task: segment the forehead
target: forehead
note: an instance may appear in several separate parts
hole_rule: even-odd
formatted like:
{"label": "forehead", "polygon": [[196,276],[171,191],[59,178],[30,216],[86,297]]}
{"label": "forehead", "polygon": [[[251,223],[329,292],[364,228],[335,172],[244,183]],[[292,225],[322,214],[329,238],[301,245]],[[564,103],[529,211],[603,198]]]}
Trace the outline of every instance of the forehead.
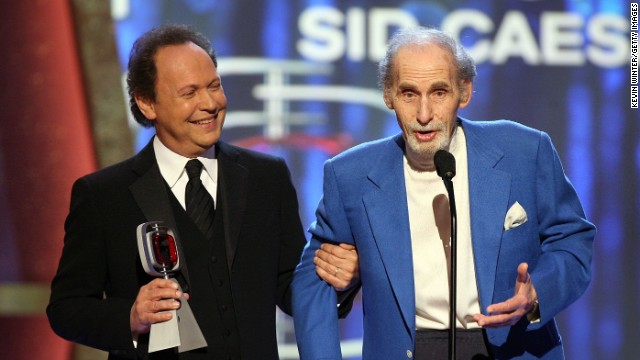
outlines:
{"label": "forehead", "polygon": [[447,79],[452,82],[455,77],[456,71],[453,57],[451,53],[436,45],[431,44],[420,46],[409,46],[401,48],[396,54],[394,61],[394,73],[396,81],[413,80],[417,81],[437,78],[441,80]]}
{"label": "forehead", "polygon": [[192,42],[181,44],[164,46],[158,49],[155,55],[155,63],[157,72],[159,77],[164,75],[182,77],[189,73],[197,71],[206,71],[216,73],[215,65],[206,51],[193,43]]}

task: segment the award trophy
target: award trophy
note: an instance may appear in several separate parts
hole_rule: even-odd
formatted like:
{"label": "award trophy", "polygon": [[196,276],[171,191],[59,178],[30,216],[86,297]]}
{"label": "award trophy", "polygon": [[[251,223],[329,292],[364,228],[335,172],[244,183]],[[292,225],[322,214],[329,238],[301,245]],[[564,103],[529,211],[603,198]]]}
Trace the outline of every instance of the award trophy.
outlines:
{"label": "award trophy", "polygon": [[[137,234],[139,255],[145,272],[150,275],[171,280],[179,284],[173,275],[180,269],[182,255],[179,249],[178,242],[173,230],[159,221],[141,223],[137,228]],[[178,310],[171,310],[172,319],[164,322],[151,324],[149,338],[149,353],[170,348],[177,347],[179,353],[207,346],[206,342],[184,295],[180,299],[181,305]]]}

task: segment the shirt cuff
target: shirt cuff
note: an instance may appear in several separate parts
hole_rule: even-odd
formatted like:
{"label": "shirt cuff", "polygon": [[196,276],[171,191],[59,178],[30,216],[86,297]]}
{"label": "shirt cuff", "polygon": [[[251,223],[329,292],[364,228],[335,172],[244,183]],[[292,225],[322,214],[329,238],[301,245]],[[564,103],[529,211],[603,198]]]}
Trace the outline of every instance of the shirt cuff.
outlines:
{"label": "shirt cuff", "polygon": [[537,298],[534,303],[534,307],[533,308],[530,312],[526,314],[527,320],[531,323],[539,323],[540,321],[540,316],[539,303]]}

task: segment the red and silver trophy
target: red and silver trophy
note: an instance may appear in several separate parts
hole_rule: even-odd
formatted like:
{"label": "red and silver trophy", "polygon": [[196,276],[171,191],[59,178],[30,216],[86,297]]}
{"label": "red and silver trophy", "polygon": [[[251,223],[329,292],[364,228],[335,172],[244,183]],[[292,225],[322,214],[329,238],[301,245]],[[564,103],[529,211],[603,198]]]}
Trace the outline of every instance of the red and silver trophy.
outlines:
{"label": "red and silver trophy", "polygon": [[[174,281],[180,286],[174,275],[180,269],[182,256],[176,235],[172,229],[166,226],[160,221],[141,223],[137,228],[138,249],[141,262],[146,273],[152,276],[161,277]],[[163,322],[151,324],[149,337],[149,347],[148,352],[152,352],[177,347],[179,353],[208,346],[184,295],[180,299],[181,305],[178,310],[170,310],[173,319]]]}

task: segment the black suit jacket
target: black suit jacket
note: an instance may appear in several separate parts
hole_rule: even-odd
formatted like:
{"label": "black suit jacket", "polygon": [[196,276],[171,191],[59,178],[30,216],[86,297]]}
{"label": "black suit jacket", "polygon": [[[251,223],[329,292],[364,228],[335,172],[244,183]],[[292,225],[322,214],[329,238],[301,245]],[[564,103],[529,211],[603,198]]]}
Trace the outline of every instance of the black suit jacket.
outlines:
{"label": "black suit jacket", "polygon": [[[58,270],[52,283],[52,292],[47,312],[51,326],[58,335],[66,339],[110,352],[110,359],[147,357],[144,346],[134,349],[130,332],[129,313],[139,289],[152,279],[144,272],[137,252],[136,227],[143,222],[161,220],[175,227],[175,219],[169,199],[172,195],[160,173],[151,142],[139,154],[125,161],[78,179],[73,186],[69,214],[66,220],[64,246]],[[216,146],[219,170],[218,201],[223,201],[225,243],[235,311],[241,342],[241,350],[243,359],[278,359],[275,329],[275,305],[290,314],[290,283],[305,241],[299,217],[297,198],[286,163],[281,159],[219,142]],[[190,268],[188,257],[186,273],[207,270]]]}

